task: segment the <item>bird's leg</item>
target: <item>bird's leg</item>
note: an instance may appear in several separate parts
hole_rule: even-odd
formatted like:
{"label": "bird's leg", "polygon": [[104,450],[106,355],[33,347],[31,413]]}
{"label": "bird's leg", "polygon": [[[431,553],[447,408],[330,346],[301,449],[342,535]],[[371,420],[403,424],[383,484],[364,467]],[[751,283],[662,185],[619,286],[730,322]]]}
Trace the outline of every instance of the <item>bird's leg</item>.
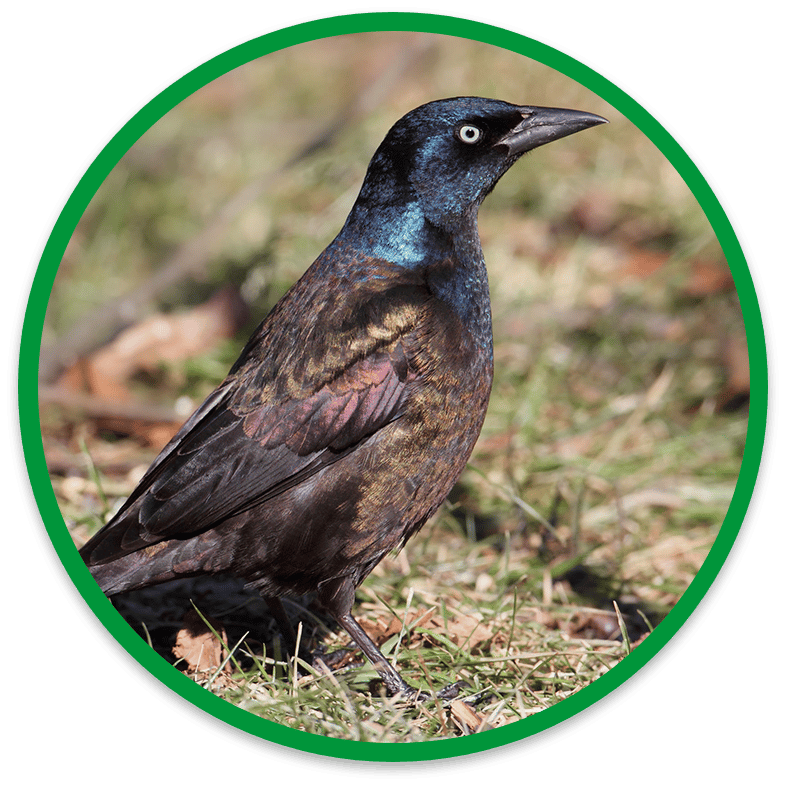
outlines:
{"label": "bird's leg", "polygon": [[415,697],[419,692],[407,683],[385,657],[369,636],[351,614],[351,607],[355,597],[355,585],[350,576],[324,582],[319,587],[319,597],[323,605],[350,636],[379,673],[390,696],[401,695],[407,698]]}
{"label": "bird's leg", "polygon": [[297,640],[295,631],[280,599],[280,598],[263,595],[263,598],[278,626],[290,656],[295,657],[297,646]]}
{"label": "bird's leg", "polygon": [[407,683],[385,657],[373,641],[354,618],[351,613],[348,611],[336,617],[338,623],[345,629],[374,667],[379,673],[389,694],[394,695],[401,695],[406,698],[415,697],[420,692]]}
{"label": "bird's leg", "polygon": [[[278,626],[284,641],[289,657],[299,659],[310,665],[314,665],[314,657],[312,652],[302,647],[298,648],[296,632],[280,598],[263,595],[265,601]],[[295,662],[294,667],[298,676],[306,676],[306,672]]]}
{"label": "bird's leg", "polygon": [[[390,696],[399,695],[409,699],[427,698],[422,692],[408,684],[382,653],[373,641],[351,614],[351,607],[354,600],[355,586],[348,577],[321,584],[319,589],[320,599],[327,610],[331,612],[337,621],[351,637],[378,672]],[[451,699],[457,696],[461,688],[467,686],[462,680],[445,687],[436,694],[439,699]]]}
{"label": "bird's leg", "polygon": [[[297,654],[297,658],[310,665],[315,665],[315,653],[303,648],[298,649],[296,632],[286,611],[283,604],[279,598],[263,595],[265,601],[271,614],[277,623],[289,656],[294,658]],[[326,668],[330,668],[330,657],[320,655],[319,659]],[[304,672],[298,667],[298,675],[306,676]]]}

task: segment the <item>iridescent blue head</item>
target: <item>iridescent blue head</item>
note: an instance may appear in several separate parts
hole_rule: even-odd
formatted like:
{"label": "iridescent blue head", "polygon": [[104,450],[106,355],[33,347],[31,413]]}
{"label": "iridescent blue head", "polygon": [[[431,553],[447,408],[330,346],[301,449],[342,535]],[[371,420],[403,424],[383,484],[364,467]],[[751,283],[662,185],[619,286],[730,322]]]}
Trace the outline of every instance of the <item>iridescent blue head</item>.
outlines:
{"label": "iridescent blue head", "polygon": [[[573,110],[514,105],[503,101],[476,97],[458,97],[431,102],[412,110],[393,126],[372,158],[361,191],[345,228],[356,238],[365,234],[374,253],[408,266],[427,263],[423,246],[424,234],[434,230],[450,234],[476,230],[476,217],[479,206],[501,177],[524,153],[539,146],[608,121],[596,115]],[[379,232],[378,224],[384,224],[384,232]]]}

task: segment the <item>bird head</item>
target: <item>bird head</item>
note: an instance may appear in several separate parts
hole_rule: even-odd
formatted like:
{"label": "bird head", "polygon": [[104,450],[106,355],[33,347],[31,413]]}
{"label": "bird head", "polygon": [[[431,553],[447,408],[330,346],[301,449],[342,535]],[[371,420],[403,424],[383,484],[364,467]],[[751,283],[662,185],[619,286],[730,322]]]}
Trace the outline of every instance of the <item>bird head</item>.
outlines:
{"label": "bird head", "polygon": [[358,206],[378,210],[390,206],[402,207],[415,202],[426,218],[437,227],[450,230],[473,215],[504,173],[525,153],[539,146],[607,121],[598,115],[567,109],[515,105],[503,101],[476,97],[457,97],[427,103],[409,112],[393,126],[374,155],[358,199]]}

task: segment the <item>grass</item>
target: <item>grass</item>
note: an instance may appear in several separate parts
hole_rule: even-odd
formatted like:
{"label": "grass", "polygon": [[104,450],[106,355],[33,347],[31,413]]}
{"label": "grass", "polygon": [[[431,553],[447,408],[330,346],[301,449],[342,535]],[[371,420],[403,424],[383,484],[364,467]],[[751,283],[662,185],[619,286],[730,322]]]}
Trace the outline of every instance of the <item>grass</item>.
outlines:
{"label": "grass", "polygon": [[[510,548],[468,543],[461,533],[427,532],[410,558],[405,551],[387,559],[360,590],[355,613],[413,685],[429,692],[460,679],[467,682],[461,698],[474,702],[481,731],[525,718],[582,688],[607,671],[624,656],[627,647],[623,641],[586,638],[587,622],[600,615],[597,609],[564,602],[564,592],[556,582],[549,600],[534,594],[540,578],[522,576],[514,566],[522,564],[522,556]],[[347,663],[326,675],[301,662],[299,676],[281,657],[279,645],[258,599],[236,588],[230,597],[228,590],[202,580],[178,594],[178,587],[135,593],[137,600],[118,608],[129,617],[150,617],[143,630],[163,651],[190,593],[201,595],[200,609],[207,608],[228,629],[233,671],[228,678],[202,675],[201,684],[242,708],[284,725],[317,734],[370,741],[416,741],[464,734],[447,703],[429,701],[414,705],[399,703],[379,694],[376,673],[354,652],[343,651],[349,644],[347,636],[326,621],[291,602],[289,611],[304,617],[302,645],[310,649],[316,642],[324,651],[342,654]],[[613,626],[617,617],[613,611],[599,616]],[[383,631],[401,629],[388,638]],[[446,548],[453,558],[445,559]]]}
{"label": "grass", "polygon": [[[374,741],[418,741],[479,731],[525,718],[580,690],[618,663],[669,612],[695,576],[719,531],[738,477],[747,426],[744,389],[728,387],[736,372],[729,350],[745,343],[739,304],[717,241],[700,208],[673,169],[645,137],[593,94],[535,62],[479,44],[433,36],[416,66],[418,79],[399,79],[381,103],[344,129],[331,144],[278,178],[230,224],[213,250],[209,268],[148,304],[150,311],[175,311],[200,302],[226,281],[236,284],[252,311],[247,328],[203,355],[137,375],[128,385],[134,402],[200,401],[222,378],[251,329],[333,237],[354,199],[366,162],[384,132],[403,111],[433,97],[463,93],[587,109],[608,116],[613,122],[530,154],[505,177],[481,210],[481,233],[491,281],[495,326],[495,383],[489,414],[469,467],[439,514],[405,548],[382,561],[360,589],[354,613],[395,658],[407,679],[425,690],[463,679],[479,717],[473,719],[438,701],[407,706],[374,694],[373,673],[356,653],[339,655],[350,642],[305,599],[298,600],[304,649],[321,648],[346,662],[332,674],[294,673],[280,658],[278,634],[262,602],[229,581],[165,586],[128,595],[117,607],[165,658],[192,602],[227,631],[233,673],[208,687],[252,713],[315,734]],[[101,303],[145,281],[237,191],[283,162],[314,127],[337,113],[336,98],[370,83],[405,46],[424,42],[421,36],[372,34],[305,45],[249,65],[208,86],[163,119],[125,156],[93,200],[69,246],[51,298],[43,344],[48,347]],[[156,440],[66,406],[42,406],[43,436],[55,491],[76,544],[84,542],[128,494],[157,451]]]}

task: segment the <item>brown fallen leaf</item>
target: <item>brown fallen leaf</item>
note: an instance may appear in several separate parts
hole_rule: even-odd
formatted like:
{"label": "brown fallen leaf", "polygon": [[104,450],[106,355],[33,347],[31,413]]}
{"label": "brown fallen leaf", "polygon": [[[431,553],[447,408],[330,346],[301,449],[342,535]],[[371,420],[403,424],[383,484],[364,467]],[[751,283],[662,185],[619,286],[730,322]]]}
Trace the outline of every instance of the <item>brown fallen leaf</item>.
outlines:
{"label": "brown fallen leaf", "polygon": [[[487,717],[477,712],[461,700],[457,699],[450,703],[450,717],[452,721],[456,726],[464,735],[476,733],[480,730]],[[489,728],[488,725],[483,728]]]}
{"label": "brown fallen leaf", "polygon": [[467,650],[472,651],[491,641],[493,637],[492,631],[480,621],[480,615],[463,614],[458,613],[449,620],[447,628],[440,624],[437,628],[451,639],[454,643]]}
{"label": "brown fallen leaf", "polygon": [[670,254],[664,252],[638,248],[633,247],[623,258],[622,263],[617,272],[621,279],[645,279],[655,274],[667,265],[671,258]]}
{"label": "brown fallen leaf", "polygon": [[246,305],[234,287],[225,287],[203,304],[190,310],[173,314],[156,314],[123,330],[115,339],[66,369],[58,380],[58,384],[68,389],[85,391],[96,397],[116,401],[130,398],[126,382],[139,371],[154,371],[160,363],[179,361],[209,351],[225,338],[232,337],[246,316]]}
{"label": "brown fallen leaf", "polygon": [[[407,629],[411,629],[413,626],[420,627],[429,627],[438,607],[435,606],[425,611],[411,611],[405,616]],[[394,616],[385,629],[382,639],[384,641],[401,632],[403,626],[401,620]]]}
{"label": "brown fallen leaf", "polygon": [[691,275],[684,288],[685,293],[693,297],[702,297],[720,292],[730,291],[735,288],[734,280],[726,261],[717,262],[699,259],[695,259],[691,265]]}
{"label": "brown fallen leaf", "polygon": [[593,613],[578,612],[569,619],[565,626],[566,632],[573,638],[607,639],[611,640],[620,635],[620,628],[615,614],[599,610]]}
{"label": "brown fallen leaf", "polygon": [[[685,262],[688,272],[687,279],[682,287],[683,293],[689,296],[699,298],[722,292],[733,290],[735,286],[730,270],[725,260],[711,260],[696,258]],[[644,279],[657,273],[671,263],[673,255],[664,252],[638,248],[631,248],[618,272],[622,279]]]}
{"label": "brown fallen leaf", "polygon": [[[415,647],[420,643],[437,644],[436,639],[428,635],[433,632],[470,651],[480,648],[495,638],[491,630],[481,622],[481,616],[457,612],[451,617],[446,626],[441,617],[436,617],[437,606],[424,610],[412,610],[406,614],[406,626],[411,632],[408,646]],[[392,637],[399,635],[402,629],[402,622],[398,617],[392,617],[385,625],[384,618],[374,620],[360,618],[363,628],[379,646]]]}
{"label": "brown fallen leaf", "polygon": [[[235,288],[226,287],[202,304],[190,310],[173,314],[156,314],[127,328],[113,340],[86,357],[81,358],[63,372],[52,389],[61,391],[59,398],[65,398],[68,394],[84,396],[95,421],[100,428],[132,436],[156,448],[162,448],[176,432],[189,413],[167,420],[160,420],[153,411],[149,417],[132,412],[133,401],[127,382],[140,371],[154,373],[161,363],[174,363],[210,351],[223,339],[233,336],[246,318],[247,307]],[[111,404],[114,412],[100,413],[101,402]],[[126,404],[129,408],[127,413],[118,404]]]}
{"label": "brown fallen leaf", "polygon": [[[220,642],[199,614],[193,608],[185,614],[172,651],[176,658],[185,662],[187,674],[197,680],[211,678],[220,667],[226,656],[227,635],[220,623],[212,619],[207,619],[221,638]],[[227,686],[232,670],[228,660],[212,684],[222,687]]]}
{"label": "brown fallen leaf", "polygon": [[744,335],[729,335],[725,341],[722,349],[723,361],[727,376],[726,381],[718,397],[718,402],[721,408],[732,407],[737,403],[748,398],[750,394],[750,375],[749,358],[747,342]]}

